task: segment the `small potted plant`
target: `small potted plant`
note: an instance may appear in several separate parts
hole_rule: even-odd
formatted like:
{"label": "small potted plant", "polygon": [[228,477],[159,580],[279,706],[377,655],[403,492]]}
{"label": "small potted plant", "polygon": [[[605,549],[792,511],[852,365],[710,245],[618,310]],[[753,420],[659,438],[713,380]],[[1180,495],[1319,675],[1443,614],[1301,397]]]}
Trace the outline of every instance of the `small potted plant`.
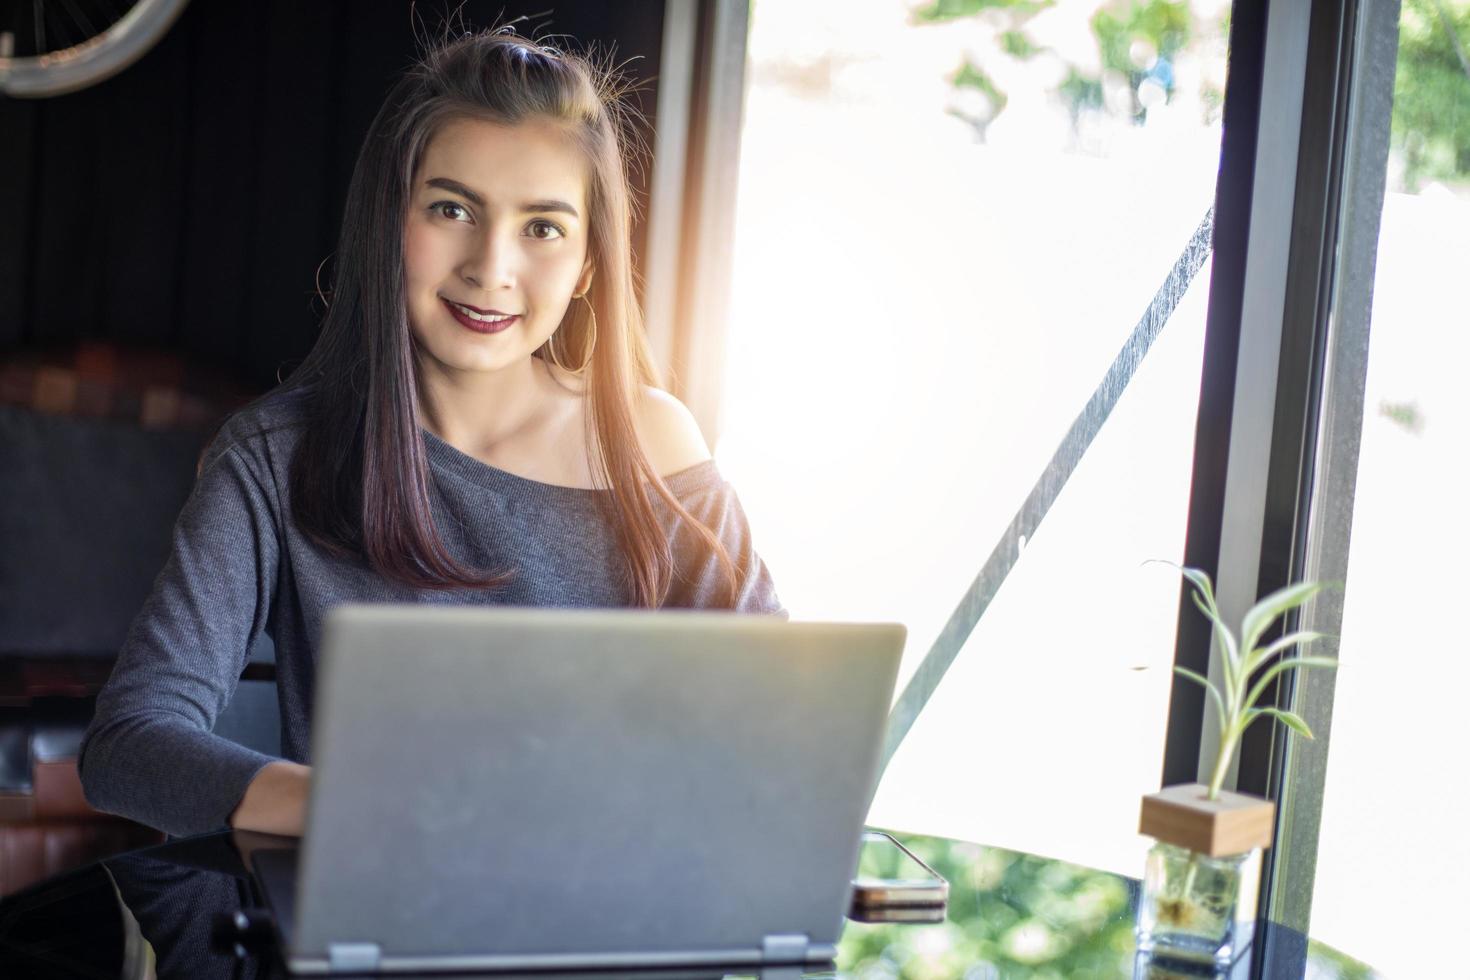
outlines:
{"label": "small potted plant", "polygon": [[1238,639],[1220,615],[1209,576],[1201,570],[1176,566],[1194,586],[1193,601],[1211,621],[1213,642],[1222,652],[1223,689],[1197,673],[1176,665],[1175,672],[1203,686],[1219,720],[1220,745],[1209,783],[1174,785],[1143,798],[1139,831],[1157,840],[1149,853],[1137,924],[1138,950],[1151,954],[1226,965],[1234,960],[1245,942],[1236,925],[1243,863],[1253,850],[1271,846],[1275,805],[1267,800],[1221,789],[1245,730],[1260,717],[1274,718],[1308,739],[1313,736],[1304,720],[1293,711],[1256,705],[1273,680],[1290,669],[1337,667],[1336,659],[1318,656],[1285,656],[1289,650],[1323,638],[1322,634],[1304,630],[1288,633],[1262,646],[1262,638],[1280,617],[1305,603],[1327,586],[1311,581],[1290,585],[1262,599],[1245,614]]}

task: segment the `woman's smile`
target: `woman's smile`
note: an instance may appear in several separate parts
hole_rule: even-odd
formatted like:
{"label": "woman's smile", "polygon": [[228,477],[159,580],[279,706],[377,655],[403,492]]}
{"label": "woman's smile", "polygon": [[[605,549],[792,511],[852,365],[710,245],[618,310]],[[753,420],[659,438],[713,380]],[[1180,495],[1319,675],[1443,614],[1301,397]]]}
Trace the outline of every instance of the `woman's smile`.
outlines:
{"label": "woman's smile", "polygon": [[443,303],[450,313],[460,324],[477,333],[488,334],[499,333],[515,324],[521,318],[516,314],[510,314],[492,310],[481,310],[441,297]]}

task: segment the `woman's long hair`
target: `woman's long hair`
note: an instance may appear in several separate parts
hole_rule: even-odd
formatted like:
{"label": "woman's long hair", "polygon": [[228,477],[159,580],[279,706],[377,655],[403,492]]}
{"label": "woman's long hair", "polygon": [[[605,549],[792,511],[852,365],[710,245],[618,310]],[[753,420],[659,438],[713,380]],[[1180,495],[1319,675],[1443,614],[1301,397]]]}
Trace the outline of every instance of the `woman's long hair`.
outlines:
{"label": "woman's long hair", "polygon": [[[513,571],[467,568],[451,554],[435,526],[425,445],[421,436],[414,346],[407,319],[403,274],[404,228],[415,172],[433,134],[449,120],[471,117],[509,126],[538,118],[566,123],[588,164],[589,246],[597,283],[588,295],[597,319],[585,393],[594,483],[610,493],[609,515],[623,553],[633,605],[658,607],[669,593],[674,563],[671,544],[654,507],[655,494],[703,540],[727,575],[729,602],[738,593],[737,571],[717,536],[685,510],[656,472],[636,437],[634,407],[643,385],[657,383],[634,290],[631,250],[632,202],[627,171],[637,138],[613,73],[584,57],[547,48],[503,30],[463,35],[432,50],[394,85],[366,135],[348,190],[336,259],[335,279],[319,340],[285,385],[305,394],[308,419],[292,463],[291,492],[295,523],[308,537],[335,553],[358,555],[385,577],[422,589],[480,588],[502,584]],[[588,356],[589,329],[583,303],[573,303],[558,331],[558,356],[579,364]]]}

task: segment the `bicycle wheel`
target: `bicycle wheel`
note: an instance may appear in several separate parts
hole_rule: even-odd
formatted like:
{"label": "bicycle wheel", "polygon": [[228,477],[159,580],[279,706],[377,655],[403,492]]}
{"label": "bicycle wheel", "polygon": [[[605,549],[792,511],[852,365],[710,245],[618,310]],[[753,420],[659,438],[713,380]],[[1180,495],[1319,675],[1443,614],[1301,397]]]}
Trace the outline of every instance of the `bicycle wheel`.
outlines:
{"label": "bicycle wheel", "polygon": [[13,97],[47,97],[73,92],[115,75],[140,58],[168,31],[189,0],[13,0],[0,19],[0,92]]}

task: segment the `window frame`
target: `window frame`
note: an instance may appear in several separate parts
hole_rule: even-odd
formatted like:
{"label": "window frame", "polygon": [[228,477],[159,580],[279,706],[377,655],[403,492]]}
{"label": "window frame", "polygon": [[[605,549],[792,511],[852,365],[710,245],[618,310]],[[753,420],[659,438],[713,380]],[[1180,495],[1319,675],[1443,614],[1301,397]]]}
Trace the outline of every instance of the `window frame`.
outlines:
{"label": "window frame", "polygon": [[[1255,599],[1301,579],[1345,582],[1362,417],[1373,278],[1386,172],[1400,0],[1329,0],[1267,5],[1239,0],[1232,7],[1231,59],[1217,204],[1215,254],[1185,562],[1212,572],[1226,621],[1238,622]],[[1262,931],[1269,949],[1258,950],[1253,970],[1305,968],[1325,768],[1330,742],[1335,671],[1293,671],[1267,691],[1266,702],[1301,712],[1318,737],[1313,741],[1285,738],[1278,725],[1254,725],[1242,741],[1238,764],[1227,785],[1276,801],[1275,846],[1264,853],[1257,907],[1259,921],[1288,927]],[[1204,690],[1177,677],[1171,701],[1162,785],[1206,779],[1218,743],[1218,722],[1204,707]],[[1208,625],[1181,588],[1175,664],[1220,678],[1220,654],[1212,650]],[[1310,628],[1335,637],[1342,626],[1342,593],[1330,591],[1289,617],[1283,629]],[[1326,640],[1313,654],[1336,656],[1336,644]]]}

